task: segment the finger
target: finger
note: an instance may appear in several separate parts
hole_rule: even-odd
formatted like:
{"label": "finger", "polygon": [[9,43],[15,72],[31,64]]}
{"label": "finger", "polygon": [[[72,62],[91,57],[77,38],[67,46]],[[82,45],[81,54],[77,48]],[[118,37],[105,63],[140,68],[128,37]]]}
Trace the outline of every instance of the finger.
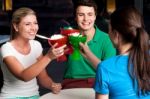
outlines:
{"label": "finger", "polygon": [[57,94],[61,91],[53,91],[54,94]]}
{"label": "finger", "polygon": [[61,84],[57,83],[59,84],[55,83],[51,85],[53,86],[51,87],[55,86],[53,87],[61,86]]}
{"label": "finger", "polygon": [[61,84],[59,83],[55,83],[56,86],[61,86]]}
{"label": "finger", "polygon": [[83,57],[87,58],[85,53],[84,52],[82,48],[80,51],[80,52]]}
{"label": "finger", "polygon": [[67,47],[66,43],[65,45],[64,45],[59,48],[63,49]]}
{"label": "finger", "polygon": [[83,49],[85,45],[81,42],[79,42],[80,48],[82,48]]}
{"label": "finger", "polygon": [[61,87],[61,84],[59,83],[56,84],[57,87]]}
{"label": "finger", "polygon": [[62,50],[57,50],[57,56],[63,55],[64,53],[64,49],[60,49]]}
{"label": "finger", "polygon": [[59,43],[56,43],[51,47],[55,48],[56,48],[56,47],[58,44]]}
{"label": "finger", "polygon": [[58,52],[61,53],[59,52],[64,52],[64,48],[67,46],[65,45],[62,46],[55,49],[55,50],[58,54]]}
{"label": "finger", "polygon": [[81,46],[85,45],[81,42],[79,42],[79,45]]}

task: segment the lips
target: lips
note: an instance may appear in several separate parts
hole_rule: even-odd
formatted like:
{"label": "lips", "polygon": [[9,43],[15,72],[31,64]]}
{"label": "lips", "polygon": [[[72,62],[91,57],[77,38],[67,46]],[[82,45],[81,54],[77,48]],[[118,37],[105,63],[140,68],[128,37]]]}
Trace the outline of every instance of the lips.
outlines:
{"label": "lips", "polygon": [[34,33],[28,33],[31,35],[37,35]]}
{"label": "lips", "polygon": [[37,32],[38,31],[31,31],[33,32],[28,32],[28,34],[33,36],[34,35],[35,36]]}
{"label": "lips", "polygon": [[86,25],[90,25],[90,22],[86,23],[88,22],[85,23],[85,22],[81,24]]}

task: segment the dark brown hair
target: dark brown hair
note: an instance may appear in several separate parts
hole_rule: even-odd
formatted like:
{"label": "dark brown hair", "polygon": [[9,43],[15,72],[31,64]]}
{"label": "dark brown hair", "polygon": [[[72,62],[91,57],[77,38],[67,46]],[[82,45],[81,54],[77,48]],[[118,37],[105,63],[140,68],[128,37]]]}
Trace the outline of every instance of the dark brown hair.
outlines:
{"label": "dark brown hair", "polygon": [[93,1],[95,0],[77,0],[76,4],[74,6],[74,12],[75,10],[74,15],[76,15],[76,11],[79,6],[84,6],[93,7],[96,15],[97,15],[97,6],[95,2]]}
{"label": "dark brown hair", "polygon": [[150,91],[150,54],[149,48],[150,50],[149,41],[149,36],[145,29],[144,28],[144,24],[142,16],[136,8],[132,7],[126,7],[115,11],[111,16],[111,23],[112,31],[118,31],[118,32],[122,37],[124,42],[128,43],[132,43],[133,46],[132,47],[129,51],[130,51],[129,58],[129,62],[128,64],[129,68],[129,72],[133,80],[135,80],[136,79],[138,83],[138,87],[139,91],[142,91],[142,93],[146,93],[146,92]]}

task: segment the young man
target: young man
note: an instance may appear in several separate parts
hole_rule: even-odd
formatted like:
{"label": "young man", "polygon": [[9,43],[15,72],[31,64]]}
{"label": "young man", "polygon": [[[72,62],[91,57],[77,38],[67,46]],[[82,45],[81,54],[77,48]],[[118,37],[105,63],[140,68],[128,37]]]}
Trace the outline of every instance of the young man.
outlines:
{"label": "young man", "polygon": [[81,55],[81,59],[76,61],[71,59],[70,55],[68,58],[67,67],[62,85],[63,88],[68,88],[87,87],[93,87],[94,81],[95,81],[95,77],[97,65],[99,62],[104,60],[116,54],[116,50],[114,48],[108,35],[99,29],[98,28],[94,23],[95,23],[97,13],[97,7],[94,1],[90,0],[79,0],[77,4],[76,3],[75,12],[76,16],[75,18],[77,22],[78,26],[78,28],[82,34],[86,35],[87,37],[87,39],[86,43],[89,48],[91,51],[96,57],[97,58],[94,58],[95,63],[93,64],[92,64],[82,56]]}

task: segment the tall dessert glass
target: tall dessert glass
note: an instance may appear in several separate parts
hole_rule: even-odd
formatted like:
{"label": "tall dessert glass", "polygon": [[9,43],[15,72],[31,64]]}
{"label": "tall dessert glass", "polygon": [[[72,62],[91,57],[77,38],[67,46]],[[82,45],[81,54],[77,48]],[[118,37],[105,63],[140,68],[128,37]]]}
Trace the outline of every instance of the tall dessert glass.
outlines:
{"label": "tall dessert glass", "polygon": [[[67,37],[60,34],[54,34],[56,35],[52,35],[51,38],[48,39],[49,46],[50,45],[55,45],[53,44],[57,43],[57,47],[56,45],[57,48],[62,46],[66,44],[67,42]],[[68,58],[64,55],[63,55],[59,57],[58,56],[57,61],[66,61],[67,59]]]}

